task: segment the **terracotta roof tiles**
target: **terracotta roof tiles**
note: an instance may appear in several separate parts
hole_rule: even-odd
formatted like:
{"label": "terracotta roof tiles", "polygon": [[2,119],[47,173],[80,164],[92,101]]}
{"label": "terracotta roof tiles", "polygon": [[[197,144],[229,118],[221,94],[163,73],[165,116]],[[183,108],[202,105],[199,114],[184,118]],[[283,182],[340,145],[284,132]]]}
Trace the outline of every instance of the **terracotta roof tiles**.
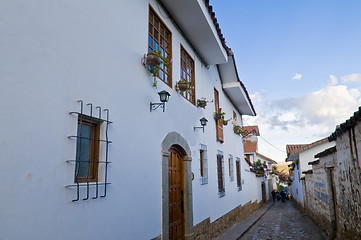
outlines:
{"label": "terracotta roof tiles", "polygon": [[287,152],[287,156],[293,155],[306,150],[313,147],[318,145],[320,144],[328,141],[328,139],[327,137],[320,140],[314,142],[310,144],[306,144],[292,145],[288,145],[286,146]]}
{"label": "terracotta roof tiles", "polygon": [[208,9],[208,11],[214,24],[217,31],[217,33],[221,41],[223,47],[226,51],[229,56],[231,52],[230,49],[226,44],[225,38],[224,38],[220,28],[219,25],[218,21],[217,23],[217,18],[215,16],[215,12],[213,11],[213,7],[209,4],[209,0],[205,0],[205,4]]}

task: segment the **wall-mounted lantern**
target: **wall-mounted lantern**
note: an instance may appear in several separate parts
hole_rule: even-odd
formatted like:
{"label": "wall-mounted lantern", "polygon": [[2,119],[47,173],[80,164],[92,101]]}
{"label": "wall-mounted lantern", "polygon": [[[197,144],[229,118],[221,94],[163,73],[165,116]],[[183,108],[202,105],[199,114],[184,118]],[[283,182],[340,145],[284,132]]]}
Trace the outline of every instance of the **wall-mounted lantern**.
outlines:
{"label": "wall-mounted lantern", "polygon": [[201,127],[194,127],[194,131],[196,131],[196,129],[203,129],[203,134],[204,132],[204,128],[206,125],[208,121],[205,117],[204,117],[200,119]]}
{"label": "wall-mounted lantern", "polygon": [[164,110],[162,111],[165,112],[165,103],[168,102],[169,98],[169,96],[171,96],[167,91],[163,90],[164,91],[158,92],[160,99],[160,103],[154,103],[150,102],[150,112],[152,112],[152,110],[155,110],[160,107]]}

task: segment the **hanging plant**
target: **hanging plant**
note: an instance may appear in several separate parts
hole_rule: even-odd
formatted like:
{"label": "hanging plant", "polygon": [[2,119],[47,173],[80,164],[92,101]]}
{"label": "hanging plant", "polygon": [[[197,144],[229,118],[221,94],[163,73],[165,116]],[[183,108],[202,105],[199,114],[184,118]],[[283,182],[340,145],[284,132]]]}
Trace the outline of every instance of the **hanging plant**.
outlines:
{"label": "hanging plant", "polygon": [[199,99],[197,99],[197,106],[201,108],[205,109],[206,105],[207,107],[207,102],[209,102],[205,99],[207,98],[203,98],[203,97]]}
{"label": "hanging plant", "polygon": [[233,118],[231,118],[227,120],[224,119],[224,117],[222,117],[222,122],[224,126],[227,126],[229,121],[232,119]]}
{"label": "hanging plant", "polygon": [[149,70],[153,77],[153,87],[157,88],[157,77],[162,65],[164,65],[167,70],[167,72],[169,72],[171,64],[173,63],[172,59],[170,60],[166,57],[164,57],[163,58],[162,53],[159,49],[158,51],[153,51],[148,53],[145,60],[147,67],[148,65],[148,70]]}
{"label": "hanging plant", "polygon": [[181,95],[184,91],[193,90],[194,88],[193,83],[191,79],[188,81],[184,79],[182,79],[178,81],[175,85],[175,89],[176,91],[181,93]]}
{"label": "hanging plant", "polygon": [[233,128],[234,133],[239,136],[241,136],[245,133],[244,132],[242,127],[238,125],[234,125]]}
{"label": "hanging plant", "polygon": [[215,112],[214,116],[215,120],[225,119],[224,118],[225,113],[223,111],[222,113],[222,108],[219,108],[218,111]]}

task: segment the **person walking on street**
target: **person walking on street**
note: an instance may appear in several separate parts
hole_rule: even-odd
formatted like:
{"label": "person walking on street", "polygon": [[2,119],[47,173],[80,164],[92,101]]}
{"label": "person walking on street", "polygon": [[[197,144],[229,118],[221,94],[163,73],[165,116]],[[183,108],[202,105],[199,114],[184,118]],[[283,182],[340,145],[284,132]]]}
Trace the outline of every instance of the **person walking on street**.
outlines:
{"label": "person walking on street", "polygon": [[273,201],[274,203],[276,198],[276,194],[275,190],[271,190],[273,191],[271,192]]}
{"label": "person walking on street", "polygon": [[284,191],[282,190],[280,194],[282,199],[282,202],[285,203],[286,195]]}

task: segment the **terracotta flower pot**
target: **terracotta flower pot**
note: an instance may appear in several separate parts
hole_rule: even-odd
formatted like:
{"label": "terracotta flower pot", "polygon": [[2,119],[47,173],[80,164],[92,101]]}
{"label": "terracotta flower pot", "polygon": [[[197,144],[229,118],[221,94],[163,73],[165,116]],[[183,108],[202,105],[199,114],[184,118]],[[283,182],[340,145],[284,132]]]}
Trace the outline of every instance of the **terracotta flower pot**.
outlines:
{"label": "terracotta flower pot", "polygon": [[153,68],[157,65],[160,64],[161,60],[161,58],[151,53],[148,53],[147,56],[146,60],[146,64],[152,68]]}
{"label": "terracotta flower pot", "polygon": [[179,83],[178,86],[180,91],[182,91],[182,92],[187,90],[188,88],[188,84],[186,83]]}

